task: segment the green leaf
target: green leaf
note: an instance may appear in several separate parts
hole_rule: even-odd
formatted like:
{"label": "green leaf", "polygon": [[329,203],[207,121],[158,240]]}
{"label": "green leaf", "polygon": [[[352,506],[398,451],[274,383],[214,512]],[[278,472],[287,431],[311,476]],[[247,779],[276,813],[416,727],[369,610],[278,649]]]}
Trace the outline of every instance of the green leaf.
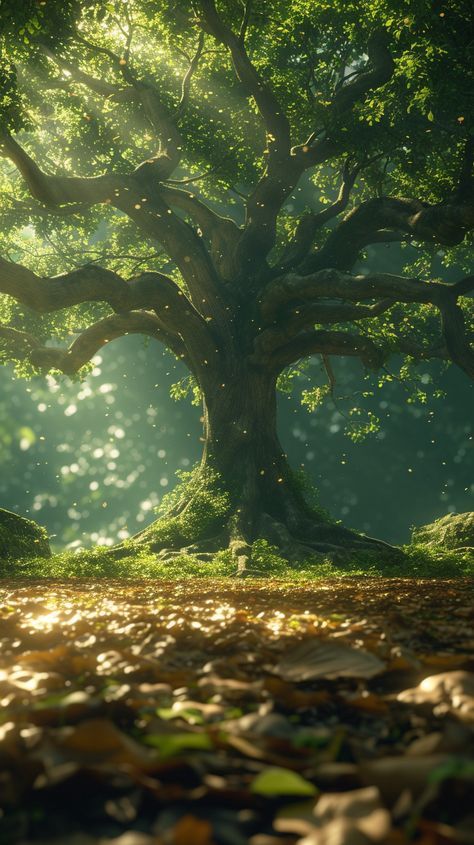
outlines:
{"label": "green leaf", "polygon": [[308,796],[316,796],[318,792],[317,788],[311,783],[295,772],[284,768],[275,767],[271,767],[259,774],[252,783],[250,789],[255,794],[270,797],[283,795]]}
{"label": "green leaf", "polygon": [[175,734],[151,734],[144,739],[145,744],[158,749],[162,758],[166,758],[176,756],[187,751],[198,750],[207,751],[212,749],[213,745],[209,736],[205,733],[177,733]]}

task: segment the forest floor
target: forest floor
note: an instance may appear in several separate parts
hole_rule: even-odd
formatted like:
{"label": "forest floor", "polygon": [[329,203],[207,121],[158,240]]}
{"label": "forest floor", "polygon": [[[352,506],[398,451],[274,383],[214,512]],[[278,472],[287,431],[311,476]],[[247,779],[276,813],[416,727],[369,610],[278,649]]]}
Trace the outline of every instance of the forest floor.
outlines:
{"label": "forest floor", "polygon": [[0,845],[313,845],[371,845],[375,843],[437,845],[474,842],[473,784],[474,780],[474,601],[473,580],[359,579],[345,578],[298,584],[275,581],[15,581],[0,581]]}

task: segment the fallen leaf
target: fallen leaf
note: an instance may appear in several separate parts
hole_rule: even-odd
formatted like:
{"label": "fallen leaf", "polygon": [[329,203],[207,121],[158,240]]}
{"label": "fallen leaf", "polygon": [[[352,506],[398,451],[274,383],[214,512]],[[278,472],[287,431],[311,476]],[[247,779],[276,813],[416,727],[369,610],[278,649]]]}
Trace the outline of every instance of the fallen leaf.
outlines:
{"label": "fallen leaf", "polygon": [[336,643],[328,642],[321,642],[313,639],[309,639],[302,642],[295,648],[286,653],[276,666],[273,671],[285,680],[296,682],[315,680],[321,678],[334,679],[339,677],[360,678],[369,679],[385,670],[385,665],[379,658],[367,651]]}
{"label": "fallen leaf", "polygon": [[296,772],[288,769],[275,767],[271,767],[260,773],[252,782],[250,788],[251,792],[267,797],[284,796],[315,796],[318,791],[316,787]]}
{"label": "fallen leaf", "polygon": [[201,819],[191,815],[185,815],[178,821],[173,830],[171,836],[172,845],[214,845],[214,841],[212,837],[212,825],[205,819]]}

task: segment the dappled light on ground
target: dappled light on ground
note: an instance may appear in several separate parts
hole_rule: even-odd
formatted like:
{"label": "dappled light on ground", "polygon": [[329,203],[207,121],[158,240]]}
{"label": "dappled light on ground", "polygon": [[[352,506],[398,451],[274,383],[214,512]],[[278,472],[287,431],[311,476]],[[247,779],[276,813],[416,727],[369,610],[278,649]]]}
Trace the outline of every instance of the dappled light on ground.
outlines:
{"label": "dappled light on ground", "polygon": [[269,581],[105,582],[3,582],[0,615],[0,806],[0,842],[11,845],[41,842],[50,845],[327,845],[367,845],[378,842],[441,845],[472,842],[472,810],[474,695],[474,644],[472,582],[365,579],[333,579],[308,586]]}

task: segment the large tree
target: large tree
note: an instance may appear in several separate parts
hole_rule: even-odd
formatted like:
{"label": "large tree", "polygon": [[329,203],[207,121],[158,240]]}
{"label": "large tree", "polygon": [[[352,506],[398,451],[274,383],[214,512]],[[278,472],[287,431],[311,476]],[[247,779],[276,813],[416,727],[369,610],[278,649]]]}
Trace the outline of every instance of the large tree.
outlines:
{"label": "large tree", "polygon": [[[1,179],[0,336],[4,359],[27,371],[80,372],[105,343],[134,332],[158,340],[185,364],[203,400],[204,453],[199,470],[174,498],[166,518],[174,533],[152,525],[138,539],[158,547],[193,545],[197,552],[229,545],[242,568],[254,540],[263,536],[290,556],[380,551],[384,544],[335,524],[308,504],[279,443],[276,426],[277,381],[310,356],[322,356],[330,390],[334,383],[333,356],[355,356],[369,371],[383,369],[391,355],[407,355],[412,362],[434,358],[453,362],[473,377],[474,361],[466,319],[474,278],[466,270],[467,235],[474,227],[473,143],[469,75],[472,65],[472,26],[469,0],[370,0],[318,2],[307,0],[177,0],[132,0],[13,3],[2,3]],[[369,246],[394,242],[416,245],[415,260],[403,275],[361,271],[360,261]],[[459,267],[454,284],[440,281],[439,260]],[[210,482],[224,508],[213,508]]]}

